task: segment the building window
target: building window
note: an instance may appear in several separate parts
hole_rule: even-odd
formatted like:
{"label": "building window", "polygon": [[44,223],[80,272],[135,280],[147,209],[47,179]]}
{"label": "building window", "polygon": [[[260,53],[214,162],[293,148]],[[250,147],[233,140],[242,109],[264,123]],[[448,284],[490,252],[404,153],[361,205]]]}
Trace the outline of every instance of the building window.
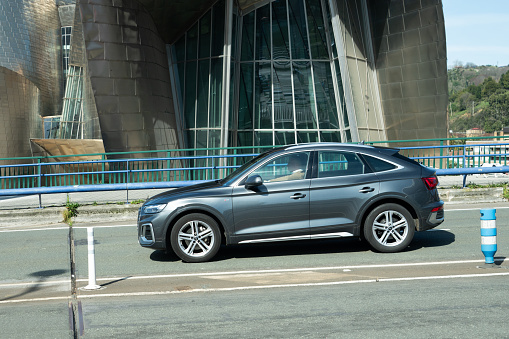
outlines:
{"label": "building window", "polygon": [[65,87],[67,78],[69,63],[70,53],[70,49],[71,35],[72,27],[70,26],[64,26],[66,27],[61,27],[61,32],[62,60],[63,81],[64,89]]}

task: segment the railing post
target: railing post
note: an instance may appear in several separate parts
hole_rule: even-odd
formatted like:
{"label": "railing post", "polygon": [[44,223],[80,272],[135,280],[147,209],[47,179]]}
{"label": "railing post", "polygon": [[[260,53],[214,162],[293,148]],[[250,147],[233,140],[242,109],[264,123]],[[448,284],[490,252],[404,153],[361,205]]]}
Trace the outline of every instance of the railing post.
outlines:
{"label": "railing post", "polygon": [[128,188],[130,180],[130,176],[129,165],[130,161],[131,160],[127,159],[126,164],[126,181],[125,179],[126,187],[126,204],[129,204],[129,188]]}

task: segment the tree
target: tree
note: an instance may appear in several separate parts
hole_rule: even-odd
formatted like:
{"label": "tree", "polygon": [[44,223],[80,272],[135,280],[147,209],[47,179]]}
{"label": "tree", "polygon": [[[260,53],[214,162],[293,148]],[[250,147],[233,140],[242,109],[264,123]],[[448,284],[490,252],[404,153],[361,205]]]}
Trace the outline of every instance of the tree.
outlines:
{"label": "tree", "polygon": [[500,82],[501,87],[507,90],[509,90],[509,71],[507,72],[501,76],[500,80],[499,84]]}
{"label": "tree", "polygon": [[469,87],[468,85],[467,91],[473,95],[474,95],[476,100],[481,100],[482,91],[482,87],[481,86],[471,85]]}
{"label": "tree", "polygon": [[497,89],[501,88],[500,84],[495,81],[492,77],[489,77],[485,79],[481,85],[482,89],[481,93],[483,97],[488,97],[493,94],[497,91]]}

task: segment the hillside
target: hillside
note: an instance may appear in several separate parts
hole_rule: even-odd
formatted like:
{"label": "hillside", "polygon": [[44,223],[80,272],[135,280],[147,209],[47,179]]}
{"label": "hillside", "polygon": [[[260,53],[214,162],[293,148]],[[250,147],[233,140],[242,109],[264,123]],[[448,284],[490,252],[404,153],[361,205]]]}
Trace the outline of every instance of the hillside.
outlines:
{"label": "hillside", "polygon": [[489,133],[500,130],[504,127],[509,126],[509,66],[500,67],[492,66],[476,66],[472,67],[458,67],[448,70],[449,96],[449,128],[455,132],[462,132],[472,128],[480,128]]}

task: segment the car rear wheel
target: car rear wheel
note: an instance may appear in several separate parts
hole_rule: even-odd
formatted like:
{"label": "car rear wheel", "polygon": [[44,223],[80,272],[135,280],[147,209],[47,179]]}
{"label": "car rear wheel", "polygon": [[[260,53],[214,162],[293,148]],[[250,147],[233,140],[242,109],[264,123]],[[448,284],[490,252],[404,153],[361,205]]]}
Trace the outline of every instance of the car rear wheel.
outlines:
{"label": "car rear wheel", "polygon": [[407,209],[397,204],[383,204],[372,210],[368,215],[364,224],[364,236],[373,249],[380,252],[397,252],[402,250],[408,246],[412,240],[415,232],[415,226],[413,218]]}
{"label": "car rear wheel", "polygon": [[206,215],[194,213],[183,217],[177,221],[172,229],[170,237],[171,246],[176,255],[186,262],[204,262],[213,258],[218,251],[221,243],[221,236],[219,227],[214,219]]}

